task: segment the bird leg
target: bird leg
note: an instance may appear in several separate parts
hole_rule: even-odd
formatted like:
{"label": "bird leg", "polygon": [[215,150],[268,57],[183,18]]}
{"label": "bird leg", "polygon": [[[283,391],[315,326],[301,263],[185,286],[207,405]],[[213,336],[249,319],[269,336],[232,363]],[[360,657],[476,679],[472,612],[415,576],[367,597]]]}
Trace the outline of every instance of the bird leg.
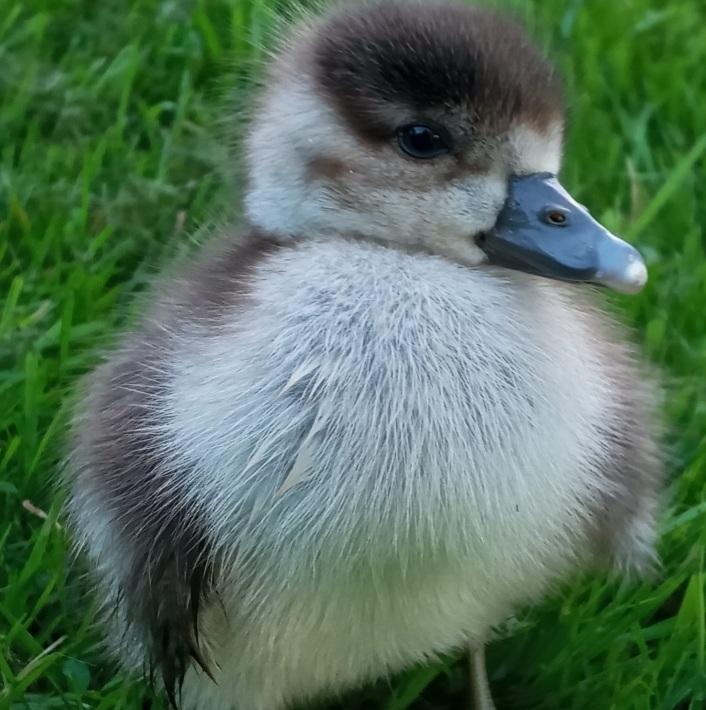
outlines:
{"label": "bird leg", "polygon": [[472,703],[472,710],[495,710],[489,685],[488,680],[485,661],[484,646],[473,647],[470,652],[470,672]]}

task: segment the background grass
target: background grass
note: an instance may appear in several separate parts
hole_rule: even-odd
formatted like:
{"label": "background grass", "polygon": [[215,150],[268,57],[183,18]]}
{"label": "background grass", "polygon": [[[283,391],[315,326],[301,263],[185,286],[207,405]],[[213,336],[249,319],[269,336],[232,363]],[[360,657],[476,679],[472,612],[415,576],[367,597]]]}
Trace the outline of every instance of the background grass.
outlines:
{"label": "background grass", "polygon": [[[67,543],[52,482],[61,453],[62,406],[77,377],[95,362],[95,350],[125,319],[130,301],[164,254],[191,242],[190,236],[217,206],[234,200],[218,169],[217,127],[223,87],[246,83],[248,64],[259,57],[258,41],[268,36],[277,0],[0,0],[0,675],[0,708],[139,708],[147,697],[144,687],[128,683],[101,659],[91,627],[91,606],[75,570],[68,573]],[[490,648],[489,662],[499,708],[641,709],[706,708],[704,553],[706,534],[706,265],[703,226],[706,222],[706,7],[701,0],[666,3],[661,0],[540,0],[515,6],[557,60],[567,81],[571,122],[564,181],[609,226],[633,239],[648,258],[652,279],[643,295],[615,300],[651,359],[667,372],[668,394],[665,406],[672,456],[661,547],[665,567],[654,584],[631,587],[601,580],[574,587],[520,618],[513,636]],[[414,672],[346,699],[341,708],[458,708],[465,688],[463,667],[450,662]],[[22,506],[26,498],[49,514],[47,521]]]}

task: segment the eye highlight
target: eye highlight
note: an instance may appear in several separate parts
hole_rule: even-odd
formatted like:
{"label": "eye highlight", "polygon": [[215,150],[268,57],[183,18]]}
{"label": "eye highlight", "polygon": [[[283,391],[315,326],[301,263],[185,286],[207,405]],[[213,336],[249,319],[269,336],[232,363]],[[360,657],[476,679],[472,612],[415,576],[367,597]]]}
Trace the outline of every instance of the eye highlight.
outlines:
{"label": "eye highlight", "polygon": [[451,150],[450,144],[440,132],[428,126],[421,124],[409,124],[397,129],[397,136],[399,147],[407,154],[416,159],[430,159],[446,153]]}

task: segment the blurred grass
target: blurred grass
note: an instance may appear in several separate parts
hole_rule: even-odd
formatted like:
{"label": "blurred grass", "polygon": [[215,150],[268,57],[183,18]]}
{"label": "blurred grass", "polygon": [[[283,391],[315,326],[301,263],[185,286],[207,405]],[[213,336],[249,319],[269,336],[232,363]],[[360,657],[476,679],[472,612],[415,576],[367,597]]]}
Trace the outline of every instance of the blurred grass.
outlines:
{"label": "blurred grass", "polygon": [[[77,377],[95,362],[95,348],[126,320],[130,300],[166,253],[180,249],[232,193],[222,176],[218,129],[225,88],[243,85],[282,4],[272,0],[29,0],[0,2],[0,451],[0,708],[140,708],[146,696],[143,686],[129,684],[102,661],[77,570],[70,568],[64,532],[56,524],[60,506],[51,483],[61,454],[62,405]],[[699,0],[667,4],[654,0],[513,2],[558,63],[567,82],[570,122],[564,180],[612,229],[630,236],[648,258],[652,279],[642,296],[614,300],[653,362],[666,370],[671,479],[661,545],[664,567],[654,584],[631,587],[601,580],[574,586],[540,608],[522,615],[513,636],[490,648],[489,665],[499,708],[595,710],[699,709],[706,707],[704,546],[706,542],[706,174],[706,6]],[[464,668],[451,662],[413,672],[344,700],[339,707],[389,710],[459,708],[465,688]],[[21,506],[26,498],[49,514],[46,521]],[[237,137],[240,120],[227,113],[228,130]]]}

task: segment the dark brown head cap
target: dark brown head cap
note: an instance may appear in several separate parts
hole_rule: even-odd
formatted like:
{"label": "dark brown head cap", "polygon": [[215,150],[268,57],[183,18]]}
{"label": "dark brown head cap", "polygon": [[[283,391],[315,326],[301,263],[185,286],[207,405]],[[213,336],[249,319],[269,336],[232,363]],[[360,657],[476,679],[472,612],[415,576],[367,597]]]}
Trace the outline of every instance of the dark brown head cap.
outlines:
{"label": "dark brown head cap", "polygon": [[354,123],[357,129],[371,138],[388,139],[395,126],[386,125],[384,104],[422,113],[429,110],[462,110],[474,123],[499,132],[516,121],[541,131],[562,117],[563,105],[560,85],[547,61],[521,28],[510,19],[483,8],[435,2],[384,2],[379,4],[357,5],[338,10],[320,25],[314,39],[314,69],[317,81],[340,111]]}

